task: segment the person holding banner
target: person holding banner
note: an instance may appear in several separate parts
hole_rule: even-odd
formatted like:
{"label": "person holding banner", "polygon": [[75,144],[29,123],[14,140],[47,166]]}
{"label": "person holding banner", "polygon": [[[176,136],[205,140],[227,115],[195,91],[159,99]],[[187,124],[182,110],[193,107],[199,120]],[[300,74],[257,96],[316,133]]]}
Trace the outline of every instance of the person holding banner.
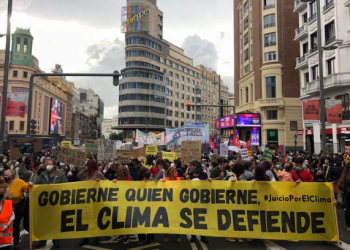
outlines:
{"label": "person holding banner", "polygon": [[219,159],[218,160],[219,166],[214,168],[211,172],[210,177],[210,179],[215,180],[221,180],[225,177],[227,176],[226,169],[228,165],[229,161],[227,159],[221,158]]}
{"label": "person holding banner", "polygon": [[301,158],[297,158],[295,161],[296,169],[292,173],[293,180],[296,182],[312,182],[313,178],[313,177],[309,171],[302,168],[303,163],[303,159]]}
{"label": "person holding banner", "polygon": [[13,203],[7,191],[7,185],[4,178],[0,176],[0,249],[3,250],[9,250],[11,249],[11,245],[13,233],[13,223],[15,218],[15,214],[13,208]]}
{"label": "person holding banner", "polygon": [[156,181],[158,181],[162,179],[165,179],[166,175],[166,171],[168,170],[169,166],[166,162],[165,160],[159,158],[156,162],[156,166],[159,170],[157,175],[155,177],[153,174],[153,179]]}
{"label": "person holding banner", "polygon": [[[51,159],[47,159],[45,163],[46,165],[46,171],[42,172],[38,178],[36,182],[37,185],[47,185],[56,184],[67,183],[68,181],[65,175],[60,171],[56,171],[56,167],[57,165],[55,160]],[[44,241],[39,241],[39,242],[35,247],[34,249],[40,249],[46,246],[46,240],[42,240]],[[59,248],[59,240],[52,240],[53,244],[53,248]],[[28,183],[28,186],[32,187],[34,183]]]}

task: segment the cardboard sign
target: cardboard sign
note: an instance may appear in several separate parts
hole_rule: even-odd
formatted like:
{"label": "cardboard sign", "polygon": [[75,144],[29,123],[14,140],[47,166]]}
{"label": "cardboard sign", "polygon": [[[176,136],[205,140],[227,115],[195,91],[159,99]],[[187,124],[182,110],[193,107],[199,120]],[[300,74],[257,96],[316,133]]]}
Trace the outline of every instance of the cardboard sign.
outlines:
{"label": "cardboard sign", "polygon": [[142,147],[132,150],[131,154],[131,158],[145,157],[146,155],[146,149],[145,147]]}
{"label": "cardboard sign", "polygon": [[220,144],[220,155],[224,157],[228,157],[228,145],[226,144]]}
{"label": "cardboard sign", "polygon": [[162,152],[162,159],[165,159],[163,160],[167,159],[171,162],[173,162],[176,158],[177,160],[176,156],[176,153],[174,152]]}
{"label": "cardboard sign", "polygon": [[121,150],[117,149],[116,151],[117,163],[123,164],[127,164],[130,163],[130,159],[132,150]]}
{"label": "cardboard sign", "polygon": [[61,148],[61,150],[59,151],[55,151],[51,157],[53,159],[57,160],[59,162],[63,162],[66,164],[75,165],[73,166],[80,167],[85,167],[85,162],[88,154],[80,150],[71,149],[67,148]]}
{"label": "cardboard sign", "polygon": [[263,154],[263,158],[268,161],[271,161],[272,159],[272,158],[274,151],[270,149],[266,148],[265,147]]}
{"label": "cardboard sign", "polygon": [[121,149],[122,143],[120,140],[117,140],[116,143],[116,149]]}
{"label": "cardboard sign", "polygon": [[98,143],[98,157],[97,155],[98,160],[102,160],[106,159],[111,160],[115,158],[116,146],[115,142],[111,140],[99,140]]}
{"label": "cardboard sign", "polygon": [[72,145],[71,141],[62,141],[61,144],[61,146],[67,148],[71,148],[72,146]]}
{"label": "cardboard sign", "polygon": [[249,161],[249,157],[248,150],[246,148],[242,148],[240,153],[241,153],[242,160],[245,161]]}
{"label": "cardboard sign", "polygon": [[158,146],[146,146],[146,155],[157,155],[158,151]]}
{"label": "cardboard sign", "polygon": [[98,152],[98,141],[94,140],[85,140],[85,152],[87,153],[91,153],[95,155],[96,154],[97,156]]}
{"label": "cardboard sign", "polygon": [[187,165],[190,161],[195,160],[201,162],[201,141],[182,141],[181,144],[181,160],[182,164]]}
{"label": "cardboard sign", "polygon": [[12,159],[16,159],[24,157],[29,157],[42,153],[43,145],[43,139],[37,138],[14,138],[10,140],[10,151],[11,157]]}

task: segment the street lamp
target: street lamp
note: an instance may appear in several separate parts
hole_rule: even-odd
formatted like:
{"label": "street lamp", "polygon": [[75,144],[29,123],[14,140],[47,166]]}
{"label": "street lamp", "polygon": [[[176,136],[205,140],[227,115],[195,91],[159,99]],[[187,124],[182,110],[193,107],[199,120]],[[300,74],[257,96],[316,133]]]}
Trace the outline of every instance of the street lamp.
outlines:
{"label": "street lamp", "polygon": [[[320,116],[322,136],[322,150],[323,154],[326,154],[326,133],[325,116],[326,118],[325,109],[324,86],[323,71],[323,51],[326,50],[333,50],[337,49],[337,46],[334,46],[322,47],[321,24],[321,6],[320,0],[316,0],[317,4],[317,37],[318,41],[317,43],[318,47],[319,61],[319,66],[320,98]],[[301,2],[308,3],[308,2],[312,2],[314,0],[301,0]]]}

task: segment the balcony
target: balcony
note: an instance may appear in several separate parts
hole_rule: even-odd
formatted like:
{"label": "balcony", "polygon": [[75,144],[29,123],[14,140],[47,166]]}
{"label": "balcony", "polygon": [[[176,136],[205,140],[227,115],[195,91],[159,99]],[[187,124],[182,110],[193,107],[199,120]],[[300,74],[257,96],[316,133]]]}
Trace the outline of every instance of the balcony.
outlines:
{"label": "balcony", "polygon": [[334,0],[331,0],[330,2],[323,7],[323,12],[325,12],[329,9],[334,6]]}
{"label": "balcony", "polygon": [[330,38],[325,41],[325,46],[327,46],[331,44],[336,41],[336,37],[334,36]]}
{"label": "balcony", "polygon": [[300,13],[298,12],[302,11],[305,7],[306,9],[307,3],[303,2],[300,0],[296,0],[294,3],[294,8],[293,12],[296,13]]}
{"label": "balcony", "polygon": [[344,3],[344,7],[349,7],[350,9],[350,0],[348,0]]}
{"label": "balcony", "polygon": [[308,21],[309,23],[313,21],[317,18],[317,14],[316,13],[314,14],[310,17],[309,16]]}
{"label": "balcony", "polygon": [[295,30],[295,36],[294,41],[300,41],[305,38],[307,37],[308,33],[308,25],[306,22],[303,26]]}
{"label": "balcony", "polygon": [[270,4],[272,5],[268,5],[264,6],[264,10],[271,9],[271,8],[275,8],[275,4]]}
{"label": "balcony", "polygon": [[265,99],[260,99],[260,101],[259,99],[260,103],[259,107],[261,108],[263,107],[280,106],[284,106],[284,99],[282,98],[269,98]]}
{"label": "balcony", "polygon": [[315,52],[318,51],[318,47],[316,44],[316,46],[311,49],[310,48],[309,55],[310,55]]}
{"label": "balcony", "polygon": [[306,58],[308,54],[304,54],[302,57],[298,57],[296,60],[296,68],[294,69],[299,70],[305,68],[308,66],[308,60],[307,62]]}
{"label": "balcony", "polygon": [[236,113],[247,112],[253,112],[254,110],[254,103],[247,103],[242,105],[241,105],[238,107],[236,107]]}
{"label": "balcony", "polygon": [[[324,89],[325,91],[334,90],[338,90],[350,85],[350,73],[344,73],[340,74],[333,74],[329,76],[324,77]],[[319,79],[313,81],[312,82],[306,83],[306,87],[302,88],[301,89],[301,96],[310,95],[318,95],[320,90],[320,86]]]}

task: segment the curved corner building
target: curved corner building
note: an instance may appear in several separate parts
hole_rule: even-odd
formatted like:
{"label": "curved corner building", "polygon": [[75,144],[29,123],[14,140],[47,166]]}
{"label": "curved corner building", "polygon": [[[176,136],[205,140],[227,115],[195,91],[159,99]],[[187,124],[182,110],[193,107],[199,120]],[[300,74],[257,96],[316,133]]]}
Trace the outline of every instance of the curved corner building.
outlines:
{"label": "curved corner building", "polygon": [[118,125],[117,129],[124,130],[125,141],[132,141],[136,129],[146,132],[160,132],[164,131],[166,127],[172,128],[181,126],[188,122],[196,122],[201,121],[201,111],[197,109],[197,117],[193,106],[190,112],[186,110],[186,102],[201,103],[201,88],[200,83],[201,72],[200,68],[193,67],[193,61],[184,55],[184,51],[168,42],[163,39],[163,13],[156,7],[156,0],[127,0],[127,6],[122,8],[122,32],[125,32],[125,44],[126,64],[122,72],[122,79],[119,86],[119,104]]}

